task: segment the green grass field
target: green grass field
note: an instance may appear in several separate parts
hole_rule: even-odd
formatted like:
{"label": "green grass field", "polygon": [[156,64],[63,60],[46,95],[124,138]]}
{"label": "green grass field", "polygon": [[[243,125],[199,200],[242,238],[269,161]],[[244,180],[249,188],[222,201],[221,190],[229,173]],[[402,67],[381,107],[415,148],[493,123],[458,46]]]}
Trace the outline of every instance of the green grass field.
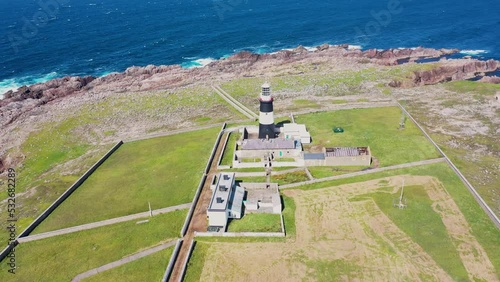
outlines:
{"label": "green grass field", "polygon": [[221,165],[227,165],[232,166],[232,161],[234,154],[234,150],[236,142],[240,137],[240,134],[237,132],[232,132],[228,134],[230,135],[229,136],[226,147],[223,153],[223,156],[221,161]]}
{"label": "green grass field", "polygon": [[257,213],[255,214],[246,214],[240,219],[236,219],[230,220],[228,227],[228,232],[281,232],[281,220],[279,214],[265,214]]}
{"label": "green grass field", "polygon": [[147,211],[149,201],[153,209],[157,209],[191,202],[215,140],[218,128],[210,129],[180,134],[124,144],[77,190],[40,225],[34,232],[38,233],[103,220]]}
{"label": "green grass field", "polygon": [[81,281],[88,282],[113,281],[133,282],[138,281],[161,281],[162,278],[169,261],[171,255],[175,247],[169,247],[169,248],[140,259],[112,269],[102,272]]}
{"label": "green grass field", "polygon": [[398,197],[397,193],[393,194],[383,193],[379,193],[367,194],[366,196],[372,198],[379,207],[400,229],[411,237],[413,241],[417,243],[456,281],[463,281],[468,280],[468,275],[454,244],[447,231],[439,215],[432,208],[433,203],[422,186],[407,186],[405,189],[405,196],[409,204],[407,208],[402,210],[393,208],[392,200]]}
{"label": "green grass field", "polygon": [[[178,237],[188,210],[177,211],[148,218],[149,222],[136,225],[136,221],[131,221],[84,231],[53,237],[21,244],[16,249],[17,265],[18,269],[14,281],[69,281],[75,276],[89,270],[123,258],[145,249],[173,240]],[[0,266],[0,281],[11,281],[12,276],[7,271],[8,266],[4,262]],[[163,261],[165,268],[168,261]]]}
{"label": "green grass field", "polygon": [[336,180],[306,185],[299,188],[304,190],[330,187],[345,184],[361,182],[391,176],[402,175],[406,174],[415,175],[432,176],[437,178],[444,186],[446,190],[452,197],[471,226],[472,233],[483,247],[487,253],[497,272],[500,273],[500,230],[494,225],[490,219],[477,203],[469,191],[446,163],[438,163],[429,165],[413,167],[376,173]]}
{"label": "green grass field", "polygon": [[[311,145],[315,146],[319,145],[328,147],[345,146],[369,146],[373,156],[379,160],[381,166],[387,166],[435,158],[441,157],[434,147],[428,141],[411,121],[407,120],[404,130],[399,130],[399,124],[401,117],[401,110],[396,107],[388,107],[384,108],[378,108],[343,110],[328,112],[323,112],[296,116],[297,123],[305,123],[312,137],[313,143],[309,146],[305,146],[306,151]],[[341,134],[334,134],[332,129],[337,126],[344,128],[345,132]]]}
{"label": "green grass field", "polygon": [[192,255],[188,261],[187,270],[184,279],[185,282],[195,282],[200,281],[200,279],[202,272],[206,256],[210,247],[209,243],[204,242],[196,241],[195,247],[194,247]]}

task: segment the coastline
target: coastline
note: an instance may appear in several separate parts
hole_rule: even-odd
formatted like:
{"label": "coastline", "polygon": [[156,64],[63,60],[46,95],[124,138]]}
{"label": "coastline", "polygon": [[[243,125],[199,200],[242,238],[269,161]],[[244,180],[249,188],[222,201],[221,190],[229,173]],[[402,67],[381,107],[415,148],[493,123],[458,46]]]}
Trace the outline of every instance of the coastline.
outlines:
{"label": "coastline", "polygon": [[[55,71],[46,74],[32,75],[8,78],[0,81],[0,100],[4,99],[4,95],[10,91],[14,92],[23,87],[27,87],[57,79],[67,77],[82,77],[91,76],[97,78],[105,77],[112,74],[124,73],[126,70],[121,71],[113,70],[106,71],[101,71],[98,75],[90,73],[76,76],[69,74],[59,73]],[[242,52],[248,52],[260,55],[274,55],[286,51],[293,51],[297,48],[303,46],[301,45],[295,48],[288,48],[273,50],[270,52],[265,52],[260,48],[244,48],[236,50],[231,54],[227,54],[217,59],[210,57],[203,58],[195,57],[183,57],[179,63],[167,65],[155,65],[158,66],[179,66],[186,69],[197,68],[202,68],[212,63],[224,60]],[[359,45],[342,44],[334,45],[324,43],[324,44],[312,47],[306,45],[302,47],[309,52],[315,52],[319,46],[323,46],[327,45],[331,48],[336,48],[341,47],[350,50],[359,50],[363,51],[374,50],[380,51],[387,50],[402,50],[422,48],[423,47],[412,47],[406,48],[402,47],[387,49],[364,49]],[[495,56],[488,56],[489,50],[460,50],[452,56],[457,59],[464,58],[469,56],[475,59],[484,60],[495,59]],[[128,66],[130,68],[136,66]],[[141,67],[148,67],[146,66],[138,66]]]}

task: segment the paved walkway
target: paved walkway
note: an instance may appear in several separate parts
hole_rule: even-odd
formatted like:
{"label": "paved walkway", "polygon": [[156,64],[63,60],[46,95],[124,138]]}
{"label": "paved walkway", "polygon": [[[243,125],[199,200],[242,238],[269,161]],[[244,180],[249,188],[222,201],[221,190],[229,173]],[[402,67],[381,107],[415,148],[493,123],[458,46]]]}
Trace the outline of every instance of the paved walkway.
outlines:
{"label": "paved walkway", "polygon": [[[18,240],[19,243],[23,243],[42,239],[65,234],[86,230],[109,225],[138,219],[145,218],[150,216],[150,212],[149,211],[126,216],[111,219],[92,223],[76,226],[58,230],[42,233],[20,238]],[[155,210],[152,211],[153,216],[170,212],[182,209],[190,208],[191,203],[184,204]]]}
{"label": "paved walkway", "polygon": [[235,99],[221,88],[221,87],[212,85],[212,89],[222,98],[229,104],[238,111],[247,117],[253,120],[253,119],[257,119],[259,116]]}
{"label": "paved walkway", "polygon": [[76,276],[72,279],[72,282],[80,281],[81,280],[97,274],[99,273],[122,265],[139,259],[163,250],[176,244],[177,240],[174,240],[167,243],[148,249],[122,259],[102,266],[97,268],[92,269],[86,272],[80,274]]}
{"label": "paved walkway", "polygon": [[405,168],[430,164],[442,162],[446,162],[446,158],[436,158],[438,159],[433,159],[403,164],[385,167],[373,169],[357,172],[340,175],[323,178],[317,179],[301,182],[284,185],[280,185],[280,189],[284,189],[297,187],[305,185],[317,183],[334,180],[353,177],[368,174],[397,169]]}

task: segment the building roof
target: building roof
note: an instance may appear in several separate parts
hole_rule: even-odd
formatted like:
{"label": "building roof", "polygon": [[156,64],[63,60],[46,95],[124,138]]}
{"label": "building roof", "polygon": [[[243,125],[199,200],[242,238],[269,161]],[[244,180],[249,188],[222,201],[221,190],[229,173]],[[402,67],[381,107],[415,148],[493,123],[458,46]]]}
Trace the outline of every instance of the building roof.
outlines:
{"label": "building roof", "polygon": [[369,155],[369,151],[368,147],[336,147],[332,148],[325,148],[326,154],[325,152],[326,157],[352,157],[365,155]]}
{"label": "building roof", "polygon": [[245,192],[244,188],[240,187],[241,186],[237,186],[234,188],[234,192],[230,201],[230,205],[228,208],[232,213],[233,211],[241,214],[242,210],[242,205]]}
{"label": "building roof", "polygon": [[242,150],[276,150],[283,149],[281,150],[292,149],[296,149],[296,142],[292,139],[285,139],[277,138],[275,139],[249,139],[243,140],[242,145]]}
{"label": "building roof", "polygon": [[233,183],[234,183],[235,173],[220,173],[219,176],[216,187],[214,190],[208,209],[211,210],[226,210],[231,195]]}
{"label": "building roof", "polygon": [[304,153],[304,160],[324,160],[325,158],[325,154],[323,153]]}

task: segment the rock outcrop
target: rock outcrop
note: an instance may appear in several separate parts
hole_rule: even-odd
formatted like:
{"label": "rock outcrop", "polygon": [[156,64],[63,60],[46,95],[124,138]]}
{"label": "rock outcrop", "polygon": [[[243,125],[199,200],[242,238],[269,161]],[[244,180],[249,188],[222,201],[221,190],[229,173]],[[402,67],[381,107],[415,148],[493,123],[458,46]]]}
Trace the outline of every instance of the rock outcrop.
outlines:
{"label": "rock outcrop", "polygon": [[358,50],[352,50],[346,53],[344,56],[352,57],[367,58],[372,59],[376,63],[383,65],[397,65],[400,60],[420,58],[437,58],[455,53],[459,51],[458,49],[442,49],[438,50],[436,49],[417,47],[419,48],[410,48],[392,49],[382,50],[372,49],[364,51]]}
{"label": "rock outcrop", "polygon": [[484,73],[495,71],[500,68],[500,61],[492,60],[485,61],[475,60],[458,60],[455,64],[442,66],[431,70],[423,71],[415,71],[412,80],[413,86],[429,85],[447,81],[462,80],[472,78]]}
{"label": "rock outcrop", "polygon": [[479,81],[479,82],[490,83],[496,84],[500,84],[500,77],[496,76],[486,76],[482,77]]}

